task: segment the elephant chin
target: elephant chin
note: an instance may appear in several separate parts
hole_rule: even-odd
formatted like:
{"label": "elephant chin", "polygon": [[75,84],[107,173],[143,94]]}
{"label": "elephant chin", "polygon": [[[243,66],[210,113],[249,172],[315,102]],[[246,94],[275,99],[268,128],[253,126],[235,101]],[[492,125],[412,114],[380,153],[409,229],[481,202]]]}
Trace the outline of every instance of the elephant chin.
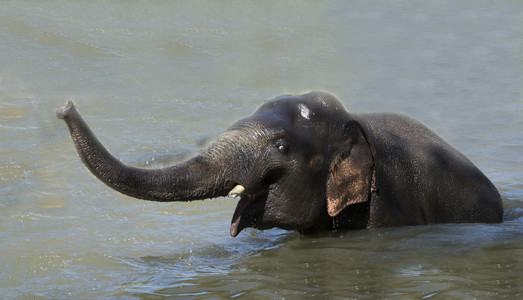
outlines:
{"label": "elephant chin", "polygon": [[230,230],[230,235],[235,238],[243,229],[248,227],[252,227],[256,228],[257,222],[261,216],[263,212],[264,203],[265,203],[268,196],[268,190],[262,190],[254,194],[243,194],[240,199],[238,203],[232,218]]}

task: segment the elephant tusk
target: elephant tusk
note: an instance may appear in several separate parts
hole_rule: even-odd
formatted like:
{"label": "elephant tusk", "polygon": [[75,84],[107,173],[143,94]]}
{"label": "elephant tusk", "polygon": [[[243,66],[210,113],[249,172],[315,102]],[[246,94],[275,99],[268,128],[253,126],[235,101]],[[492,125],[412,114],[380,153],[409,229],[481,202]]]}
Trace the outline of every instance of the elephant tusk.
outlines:
{"label": "elephant tusk", "polygon": [[229,197],[234,198],[241,196],[245,191],[245,187],[241,185],[236,185],[228,194]]}

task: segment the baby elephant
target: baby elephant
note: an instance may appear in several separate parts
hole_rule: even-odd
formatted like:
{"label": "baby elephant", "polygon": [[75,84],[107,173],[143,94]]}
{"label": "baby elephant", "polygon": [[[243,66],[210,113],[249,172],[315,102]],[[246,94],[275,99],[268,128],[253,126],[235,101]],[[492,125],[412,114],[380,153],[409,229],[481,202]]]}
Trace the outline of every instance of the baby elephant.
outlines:
{"label": "baby elephant", "polygon": [[245,228],[267,229],[277,227],[307,234],[338,230],[441,223],[483,222],[488,223],[501,222],[503,217],[502,201],[497,190],[485,175],[467,158],[422,124],[404,115],[385,113],[361,114],[348,113],[335,97],[326,93],[314,92],[302,95],[282,96],[268,101],[252,115],[236,122],[209,147],[196,156],[182,163],[162,169],[143,169],[125,165],[109,153],[93,134],[71,102],[57,110],[57,116],[66,122],[79,155],[91,172],[108,186],[126,195],[151,201],[188,201],[229,195],[240,198],[232,218],[230,234],[235,237]]}

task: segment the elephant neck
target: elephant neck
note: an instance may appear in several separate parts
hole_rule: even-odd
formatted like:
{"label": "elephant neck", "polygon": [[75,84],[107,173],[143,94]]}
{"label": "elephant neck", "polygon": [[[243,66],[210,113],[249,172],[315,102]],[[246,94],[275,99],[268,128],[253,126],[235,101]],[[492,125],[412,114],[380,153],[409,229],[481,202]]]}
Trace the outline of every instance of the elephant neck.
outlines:
{"label": "elephant neck", "polygon": [[341,231],[349,230],[364,229],[368,227],[370,208],[370,201],[359,203],[351,205],[340,212],[337,216],[333,217],[329,216],[327,212],[322,213],[315,224],[308,228],[298,231],[305,236],[314,236],[327,233],[326,232],[335,233]]}

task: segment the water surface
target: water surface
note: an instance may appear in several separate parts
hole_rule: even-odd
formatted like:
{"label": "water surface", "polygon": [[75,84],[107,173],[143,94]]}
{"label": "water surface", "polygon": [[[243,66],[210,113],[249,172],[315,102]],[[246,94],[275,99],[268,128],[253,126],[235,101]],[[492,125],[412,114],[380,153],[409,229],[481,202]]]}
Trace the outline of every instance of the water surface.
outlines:
{"label": "water surface", "polygon": [[[0,221],[1,254],[0,291],[5,298],[134,298],[157,299],[169,296],[191,298],[312,298],[316,297],[379,298],[517,298],[522,293],[523,198],[523,3],[510,1],[328,1],[309,3],[234,3],[208,2],[11,1],[0,3]],[[55,118],[54,109],[72,99],[101,141],[122,161],[141,167],[163,167],[190,157],[236,120],[250,114],[267,99],[286,93],[300,93],[318,89],[336,94],[349,110],[359,112],[393,111],[405,113],[420,120],[469,157],[491,179],[501,193],[505,208],[505,223],[492,225],[474,224],[423,226],[337,233],[321,238],[304,238],[295,233],[277,229],[265,231],[247,230],[234,239],[229,236],[229,224],[237,200],[224,198],[186,203],[152,203],[129,198],[110,190],[89,173],[78,158],[63,122]]]}

